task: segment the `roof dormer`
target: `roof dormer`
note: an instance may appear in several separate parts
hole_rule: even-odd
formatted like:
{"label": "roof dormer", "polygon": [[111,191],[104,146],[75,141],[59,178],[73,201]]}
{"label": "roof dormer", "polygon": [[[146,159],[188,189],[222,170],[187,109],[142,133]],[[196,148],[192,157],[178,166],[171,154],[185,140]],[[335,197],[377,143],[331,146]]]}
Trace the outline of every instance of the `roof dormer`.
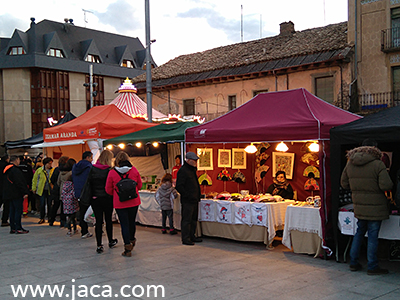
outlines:
{"label": "roof dormer", "polygon": [[98,49],[94,40],[93,39],[89,39],[81,42],[83,53],[83,60],[90,62],[101,63],[103,62],[103,60]]}

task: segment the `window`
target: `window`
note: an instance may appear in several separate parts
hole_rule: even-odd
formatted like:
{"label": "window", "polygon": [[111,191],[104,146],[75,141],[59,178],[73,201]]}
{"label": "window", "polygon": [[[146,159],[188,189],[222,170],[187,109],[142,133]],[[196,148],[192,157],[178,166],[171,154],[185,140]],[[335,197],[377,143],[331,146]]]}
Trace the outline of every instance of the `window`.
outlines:
{"label": "window", "polygon": [[[104,105],[104,80],[102,76],[94,75],[93,78],[93,84],[94,82],[93,89],[93,106],[97,106]],[[89,85],[90,79],[90,75],[86,75],[85,83],[89,84],[88,85],[86,88],[86,108],[88,111],[91,107],[90,106],[90,87]]]}
{"label": "window", "polygon": [[21,47],[11,47],[8,53],[8,55],[21,55],[26,54],[26,53],[23,47],[19,46]]}
{"label": "window", "polygon": [[324,77],[316,77],[315,80],[315,95],[329,103],[333,104],[334,100],[334,77],[332,76],[326,76]]}
{"label": "window", "polygon": [[134,64],[133,61],[129,60],[123,60],[122,64],[121,62],[121,67],[134,68]]}
{"label": "window", "polygon": [[85,60],[85,61],[89,62],[100,63],[100,59],[99,56],[95,55],[88,54]]}
{"label": "window", "polygon": [[392,72],[393,79],[392,85],[393,83],[393,91],[396,92],[400,92],[400,67],[393,67]]}
{"label": "window", "polygon": [[188,100],[183,100],[183,115],[186,116],[191,115],[195,115],[195,100],[193,99],[186,99]]}
{"label": "window", "polygon": [[391,31],[393,47],[399,47],[400,45],[400,9],[399,7],[391,10],[391,27],[392,27]]}
{"label": "window", "polygon": [[237,106],[236,99],[236,95],[230,95],[232,96],[228,96],[228,107],[229,111],[235,109]]}
{"label": "window", "polygon": [[261,90],[253,91],[253,97],[261,93],[265,93],[268,92],[268,89],[263,89],[265,90]]}
{"label": "window", "polygon": [[64,58],[64,56],[61,50],[52,48],[50,48],[47,53],[48,56],[58,57],[60,58]]}

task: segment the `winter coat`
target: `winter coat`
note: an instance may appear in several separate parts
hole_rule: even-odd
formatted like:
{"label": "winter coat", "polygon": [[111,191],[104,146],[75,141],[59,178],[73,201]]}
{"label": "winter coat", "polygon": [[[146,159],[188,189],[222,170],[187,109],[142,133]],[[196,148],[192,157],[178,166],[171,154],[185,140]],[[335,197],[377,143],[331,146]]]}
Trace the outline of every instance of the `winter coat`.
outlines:
{"label": "winter coat", "polygon": [[50,194],[53,186],[51,183],[50,179],[53,173],[54,169],[50,169],[50,173],[49,174],[44,170],[45,166],[42,166],[35,171],[32,181],[32,191],[37,193],[37,195],[42,196],[46,182],[49,183],[49,187],[48,192],[50,196]]}
{"label": "winter coat", "polygon": [[82,191],[81,194],[80,202],[88,206],[94,201],[98,198],[107,199],[112,201],[112,196],[108,194],[105,190],[106,181],[108,176],[108,174],[111,168],[110,166],[101,164],[98,161],[91,169],[88,175],[88,178]]}
{"label": "winter coat", "polygon": [[162,183],[160,187],[158,189],[155,194],[155,198],[157,202],[160,206],[162,211],[163,210],[172,210],[173,208],[173,199],[177,198],[178,195],[176,189],[173,187],[171,182],[167,181],[163,183]]}
{"label": "winter coat", "polygon": [[389,219],[389,202],[384,192],[390,190],[394,186],[390,178],[385,165],[381,160],[382,154],[378,147],[362,146],[349,151],[347,155],[348,161],[342,173],[341,180],[341,184],[344,189],[351,189],[355,217],[359,219],[375,221]]}
{"label": "winter coat", "polygon": [[28,185],[25,180],[24,176],[21,170],[13,164],[9,164],[4,168],[3,172],[4,176],[3,187],[3,200],[12,200],[21,198],[25,195],[28,195],[29,191]]}
{"label": "winter coat", "polygon": [[[107,177],[105,189],[108,194],[113,196],[113,205],[115,209],[120,209],[133,207],[137,206],[141,204],[140,196],[138,192],[142,187],[142,182],[141,177],[139,173],[135,167],[129,167],[126,166],[122,167],[115,167],[115,169],[110,170]],[[119,197],[116,190],[116,184],[121,180],[121,176],[117,173],[117,169],[119,173],[124,174],[128,173],[128,178],[129,178],[137,182],[137,188],[136,186],[138,196],[137,198],[128,200],[123,202],[119,201]]]}
{"label": "winter coat", "polygon": [[67,181],[72,181],[72,171],[61,171],[59,174],[57,181],[57,184],[59,187],[60,198],[62,201],[61,196],[63,188],[63,184]]}
{"label": "winter coat", "polygon": [[181,197],[181,203],[196,203],[200,201],[201,194],[200,190],[200,186],[197,177],[197,168],[192,166],[185,162],[179,170],[177,175],[176,190],[180,193]]}
{"label": "winter coat", "polygon": [[92,163],[87,160],[81,160],[73,166],[72,171],[72,180],[74,184],[75,194],[76,198],[79,199],[80,197],[81,192],[86,181],[90,170],[92,167]]}

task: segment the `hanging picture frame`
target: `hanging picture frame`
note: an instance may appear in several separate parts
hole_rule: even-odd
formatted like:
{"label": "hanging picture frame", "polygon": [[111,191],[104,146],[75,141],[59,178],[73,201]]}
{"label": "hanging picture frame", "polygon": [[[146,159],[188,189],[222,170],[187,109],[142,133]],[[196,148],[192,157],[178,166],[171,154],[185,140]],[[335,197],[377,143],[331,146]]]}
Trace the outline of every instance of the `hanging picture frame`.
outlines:
{"label": "hanging picture frame", "polygon": [[197,161],[197,169],[200,170],[213,170],[213,153],[212,148],[197,148],[197,154],[199,158]]}
{"label": "hanging picture frame", "polygon": [[232,169],[246,169],[246,152],[243,150],[245,149],[237,148],[233,148],[232,151]]}
{"label": "hanging picture frame", "polygon": [[295,153],[290,153],[274,152],[272,153],[273,157],[272,156],[273,160],[272,168],[273,166],[272,172],[272,176],[275,176],[276,172],[279,171],[284,171],[286,174],[286,178],[289,179],[293,179],[294,161]]}
{"label": "hanging picture frame", "polygon": [[218,167],[222,167],[229,168],[231,167],[231,150],[223,149],[218,149]]}

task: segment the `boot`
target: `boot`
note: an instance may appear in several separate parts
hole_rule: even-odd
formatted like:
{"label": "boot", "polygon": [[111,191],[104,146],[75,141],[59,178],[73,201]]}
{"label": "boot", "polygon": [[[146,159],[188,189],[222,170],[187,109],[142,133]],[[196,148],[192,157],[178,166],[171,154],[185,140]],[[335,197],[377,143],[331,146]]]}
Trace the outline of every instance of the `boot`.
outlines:
{"label": "boot", "polygon": [[133,245],[131,244],[127,244],[129,245],[124,245],[124,253],[123,251],[122,256],[131,257],[131,252],[133,248]]}
{"label": "boot", "polygon": [[136,238],[133,238],[135,239],[130,241],[133,249],[134,246],[135,248],[136,242]]}

